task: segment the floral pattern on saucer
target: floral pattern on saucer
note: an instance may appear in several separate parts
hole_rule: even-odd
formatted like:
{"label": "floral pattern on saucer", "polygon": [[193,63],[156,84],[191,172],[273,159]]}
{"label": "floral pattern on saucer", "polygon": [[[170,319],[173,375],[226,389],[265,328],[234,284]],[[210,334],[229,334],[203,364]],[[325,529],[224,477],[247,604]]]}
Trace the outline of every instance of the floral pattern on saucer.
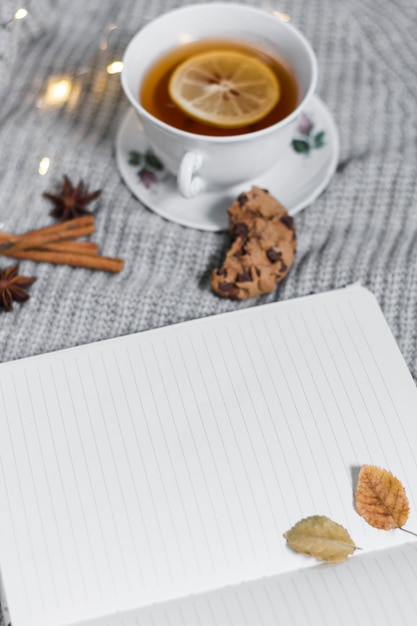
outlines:
{"label": "floral pattern on saucer", "polygon": [[142,185],[147,189],[151,189],[156,186],[165,179],[167,174],[163,164],[150,148],[148,148],[143,152],[133,150],[129,151],[128,164],[138,168],[137,175]]}
{"label": "floral pattern on saucer", "polygon": [[325,144],[325,131],[313,132],[315,126],[311,118],[305,113],[303,113],[300,118],[299,124],[297,130],[298,137],[292,140],[291,144],[295,152],[305,154],[305,155],[310,154],[311,150],[322,148]]}

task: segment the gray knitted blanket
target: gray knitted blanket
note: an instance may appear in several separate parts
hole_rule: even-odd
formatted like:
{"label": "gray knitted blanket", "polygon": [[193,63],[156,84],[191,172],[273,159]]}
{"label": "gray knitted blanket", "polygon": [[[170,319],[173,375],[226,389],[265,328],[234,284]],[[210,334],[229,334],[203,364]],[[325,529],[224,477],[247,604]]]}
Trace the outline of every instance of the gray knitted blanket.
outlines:
{"label": "gray knitted blanket", "polygon": [[[95,236],[104,254],[125,258],[125,269],[117,275],[25,261],[20,264],[21,273],[38,277],[25,304],[15,306],[11,313],[0,312],[0,361],[6,361],[213,314],[324,291],[358,282],[370,289],[378,299],[413,376],[417,376],[416,324],[417,316],[417,92],[417,4],[412,0],[308,0],[248,2],[290,13],[292,22],[309,38],[317,55],[320,69],[318,93],[333,114],[339,130],[341,150],[338,168],[328,188],[312,205],[296,216],[298,247],[295,263],[289,274],[272,294],[242,303],[216,298],[209,286],[209,270],[220,264],[229,241],[227,234],[196,231],[166,221],[140,204],[122,181],[114,159],[114,141],[120,123],[129,107],[120,86],[120,76],[106,74],[107,63],[120,58],[132,35],[153,17],[184,3],[177,0],[88,0],[34,0],[26,4],[16,0],[2,0],[0,9],[0,228],[16,233],[51,224],[50,205],[41,193],[55,190],[65,173],[75,182],[83,178],[92,190],[102,188],[102,194],[94,205],[97,232]],[[76,102],[45,108],[38,104],[51,77],[71,77],[81,88]],[[51,160],[47,174],[41,175],[38,166],[45,155]],[[20,21],[12,18],[22,4],[30,13]],[[111,23],[118,26],[108,34],[106,50],[99,46]],[[12,260],[2,258],[0,268],[12,265]]]}

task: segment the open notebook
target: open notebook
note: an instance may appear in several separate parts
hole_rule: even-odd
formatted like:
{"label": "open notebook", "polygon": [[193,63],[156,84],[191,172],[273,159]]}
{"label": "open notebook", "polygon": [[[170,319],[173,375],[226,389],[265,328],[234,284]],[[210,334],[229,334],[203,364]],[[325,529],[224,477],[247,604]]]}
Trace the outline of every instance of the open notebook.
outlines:
{"label": "open notebook", "polygon": [[[417,531],[417,390],[374,297],[360,286],[235,312],[0,365],[0,563],[5,596],[13,626],[242,626],[416,625],[417,621],[417,542],[400,530],[385,532],[371,528],[353,509],[354,477],[360,464],[375,464],[392,471],[407,488],[411,512],[406,528]],[[344,525],[357,545],[363,548],[343,564],[328,567],[289,550],[282,535],[299,520],[312,514],[323,514]]]}

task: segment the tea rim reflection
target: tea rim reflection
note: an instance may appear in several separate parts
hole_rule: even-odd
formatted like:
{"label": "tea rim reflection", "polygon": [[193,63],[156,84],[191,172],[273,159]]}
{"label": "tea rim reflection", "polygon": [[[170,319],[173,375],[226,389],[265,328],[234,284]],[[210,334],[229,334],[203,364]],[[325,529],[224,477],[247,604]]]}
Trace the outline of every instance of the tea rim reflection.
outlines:
{"label": "tea rim reflection", "polygon": [[[318,68],[314,51],[310,43],[296,27],[286,22],[285,26],[298,40],[306,49],[311,60],[311,78],[309,86],[304,96],[297,104],[293,111],[287,116],[278,122],[262,129],[237,135],[216,136],[189,132],[168,124],[150,113],[143,107],[136,95],[131,93],[127,79],[126,62],[130,50],[134,44],[133,38],[126,48],[123,59],[124,66],[121,75],[121,79],[124,91],[132,105],[139,115],[150,121],[162,130],[176,133],[183,138],[198,139],[206,143],[223,144],[240,143],[270,134],[274,130],[286,126],[298,118],[302,110],[314,94],[316,89],[318,77]],[[268,13],[265,9],[233,3],[214,2],[209,4],[211,8],[236,7],[250,11]],[[207,5],[193,5],[182,7],[161,15],[160,17],[166,16],[170,13],[185,13],[193,11],[199,6]],[[152,28],[158,17],[139,30],[141,34]],[[147,67],[148,70],[157,59],[153,58]],[[201,38],[187,39],[187,42],[197,41]],[[177,44],[181,45],[181,35],[179,35]],[[161,54],[167,53],[170,48],[166,48]],[[246,34],[245,37],[247,41],[251,41]]]}

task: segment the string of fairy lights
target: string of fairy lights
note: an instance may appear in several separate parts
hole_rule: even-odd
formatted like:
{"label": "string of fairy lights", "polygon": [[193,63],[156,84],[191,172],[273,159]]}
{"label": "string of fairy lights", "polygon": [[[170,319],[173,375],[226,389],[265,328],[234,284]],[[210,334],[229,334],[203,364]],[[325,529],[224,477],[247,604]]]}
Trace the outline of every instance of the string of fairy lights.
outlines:
{"label": "string of fairy lights", "polygon": [[[42,109],[59,108],[65,105],[71,108],[76,104],[80,95],[81,88],[80,83],[71,75],[62,74],[49,76],[47,79],[41,94],[36,103],[37,108]],[[30,11],[23,7],[16,10],[12,17],[5,22],[0,24],[0,28],[8,28],[12,23],[26,18],[30,19]],[[109,37],[113,31],[117,28],[117,24],[111,22],[105,29],[98,45],[100,51],[106,51],[109,46]],[[121,73],[124,63],[120,60],[112,60],[106,67],[106,71],[108,75],[115,75]],[[44,176],[48,173],[51,163],[50,157],[45,155],[40,160],[38,164],[38,171],[39,175]]]}

